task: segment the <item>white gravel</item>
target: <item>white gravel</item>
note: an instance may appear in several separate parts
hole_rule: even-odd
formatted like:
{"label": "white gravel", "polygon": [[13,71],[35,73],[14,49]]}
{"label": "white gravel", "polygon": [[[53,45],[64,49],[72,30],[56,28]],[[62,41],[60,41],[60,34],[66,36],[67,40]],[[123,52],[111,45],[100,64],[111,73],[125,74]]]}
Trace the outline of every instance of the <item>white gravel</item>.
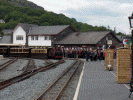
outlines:
{"label": "white gravel", "polygon": [[0,78],[1,80],[6,79],[8,79],[16,76],[22,73],[24,71],[16,71],[18,70],[22,70],[24,66],[26,66],[28,62],[29,61],[25,60],[20,59],[18,60],[12,64],[10,64],[7,68],[2,70],[0,73]]}
{"label": "white gravel", "polygon": [[63,64],[58,65],[57,67],[44,72],[41,72],[31,77],[30,78],[18,83],[16,83],[0,91],[0,100],[25,100],[36,99],[36,96],[40,94],[43,90],[45,90],[46,87],[60,74],[73,63],[76,61],[72,60],[64,60],[67,61]]}

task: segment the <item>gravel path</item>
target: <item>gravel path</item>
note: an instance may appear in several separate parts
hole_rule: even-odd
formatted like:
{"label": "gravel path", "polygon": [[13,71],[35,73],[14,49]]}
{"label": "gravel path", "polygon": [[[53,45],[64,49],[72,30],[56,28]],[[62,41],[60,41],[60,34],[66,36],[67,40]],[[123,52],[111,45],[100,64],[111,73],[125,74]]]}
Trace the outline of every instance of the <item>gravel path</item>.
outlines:
{"label": "gravel path", "polygon": [[[20,59],[18,60],[12,64],[10,64],[7,68],[2,70],[0,73],[0,80],[2,80],[5,79],[3,80],[8,79],[14,77],[22,73],[24,71],[20,71],[23,69],[22,68],[27,65],[28,62],[29,61]],[[19,71],[16,70],[21,70]]]}
{"label": "gravel path", "polygon": [[41,72],[33,76],[28,79],[21,82],[16,83],[0,91],[0,100],[25,100],[36,99],[36,96],[40,94],[43,90],[45,90],[48,85],[60,74],[73,63],[76,61],[73,60],[64,60],[67,61],[63,64],[58,65],[57,67],[47,71],[43,72]]}

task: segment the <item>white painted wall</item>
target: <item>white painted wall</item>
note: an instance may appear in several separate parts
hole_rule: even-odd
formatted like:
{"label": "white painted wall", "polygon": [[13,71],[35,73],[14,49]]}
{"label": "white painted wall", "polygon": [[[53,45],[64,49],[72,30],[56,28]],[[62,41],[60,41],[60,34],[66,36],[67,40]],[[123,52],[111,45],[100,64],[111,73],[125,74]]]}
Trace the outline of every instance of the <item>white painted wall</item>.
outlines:
{"label": "white painted wall", "polygon": [[[19,27],[15,29],[13,33],[13,44],[20,44],[25,45],[26,41],[26,33],[21,26],[17,26]],[[16,40],[16,36],[19,35],[23,35],[23,40]]]}
{"label": "white painted wall", "polygon": [[28,36],[28,46],[51,46],[51,40],[44,40],[44,36],[38,36],[38,40],[31,40],[31,36]]}

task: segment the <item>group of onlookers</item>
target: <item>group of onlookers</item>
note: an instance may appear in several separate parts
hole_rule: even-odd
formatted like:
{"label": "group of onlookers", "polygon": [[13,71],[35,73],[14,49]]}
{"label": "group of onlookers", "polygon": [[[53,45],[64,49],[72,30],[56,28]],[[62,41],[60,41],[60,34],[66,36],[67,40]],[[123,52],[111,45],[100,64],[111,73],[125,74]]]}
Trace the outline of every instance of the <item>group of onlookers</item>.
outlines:
{"label": "group of onlookers", "polygon": [[86,58],[86,60],[87,62],[89,58],[91,61],[101,60],[99,61],[104,60],[105,56],[105,51],[103,50],[98,49],[96,50],[97,49],[92,50],[91,48],[83,49],[74,49],[76,48],[71,49],[65,48],[63,51],[63,56],[66,58]]}
{"label": "group of onlookers", "polygon": [[97,49],[99,50],[94,49],[96,50],[91,50],[87,49],[86,52],[86,60],[87,62],[89,58],[91,61],[95,61],[100,60],[98,61],[104,60],[105,56],[105,51],[103,50]]}

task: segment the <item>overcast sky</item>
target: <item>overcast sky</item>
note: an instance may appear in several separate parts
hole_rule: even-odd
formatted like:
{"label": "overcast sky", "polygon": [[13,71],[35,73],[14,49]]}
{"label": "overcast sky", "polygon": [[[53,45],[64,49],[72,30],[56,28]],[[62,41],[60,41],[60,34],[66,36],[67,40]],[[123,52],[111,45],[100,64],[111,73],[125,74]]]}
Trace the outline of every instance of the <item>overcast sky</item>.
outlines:
{"label": "overcast sky", "polygon": [[128,17],[132,15],[131,14],[133,11],[133,0],[29,0],[27,1],[31,1],[38,5],[43,7],[45,10],[50,11],[51,11],[58,14],[61,13],[67,16],[67,17],[74,18],[79,22],[86,23],[90,25],[97,26],[103,26],[107,27],[109,25],[112,30],[114,30],[114,27],[116,27],[116,32],[122,32],[126,34],[131,34],[131,30],[128,28],[130,28],[129,23]]}

